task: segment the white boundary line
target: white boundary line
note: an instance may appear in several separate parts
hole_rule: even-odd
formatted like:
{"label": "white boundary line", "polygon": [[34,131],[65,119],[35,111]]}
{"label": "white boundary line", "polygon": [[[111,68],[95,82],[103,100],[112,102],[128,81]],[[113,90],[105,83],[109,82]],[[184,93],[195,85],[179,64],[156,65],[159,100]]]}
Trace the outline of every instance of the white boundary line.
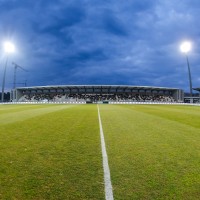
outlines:
{"label": "white boundary line", "polygon": [[112,183],[111,185],[110,171],[108,163],[108,159],[106,149],[104,137],[102,125],[101,120],[99,107],[97,104],[98,112],[99,123],[100,131],[101,144],[102,150],[103,165],[104,175],[105,192],[105,199],[107,200],[111,200],[115,199],[113,198]]}

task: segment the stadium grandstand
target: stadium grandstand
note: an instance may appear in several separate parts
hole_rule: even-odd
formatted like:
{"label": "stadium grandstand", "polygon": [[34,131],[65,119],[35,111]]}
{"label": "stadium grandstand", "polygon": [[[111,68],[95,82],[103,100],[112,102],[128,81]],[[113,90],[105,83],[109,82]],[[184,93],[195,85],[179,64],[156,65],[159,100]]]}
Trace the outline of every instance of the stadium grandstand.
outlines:
{"label": "stadium grandstand", "polygon": [[184,103],[200,103],[200,94],[200,87],[198,88],[193,88],[193,90],[197,91],[198,93],[199,91],[199,93],[193,94],[193,96],[192,97],[187,94],[184,96]]}
{"label": "stadium grandstand", "polygon": [[57,85],[53,86],[47,86],[25,87],[19,87],[11,91],[11,101],[14,102],[57,102],[68,103],[72,102],[81,103],[104,103],[127,102],[183,102],[184,98],[183,90],[175,88],[156,87],[144,86],[107,85],[106,85]]}

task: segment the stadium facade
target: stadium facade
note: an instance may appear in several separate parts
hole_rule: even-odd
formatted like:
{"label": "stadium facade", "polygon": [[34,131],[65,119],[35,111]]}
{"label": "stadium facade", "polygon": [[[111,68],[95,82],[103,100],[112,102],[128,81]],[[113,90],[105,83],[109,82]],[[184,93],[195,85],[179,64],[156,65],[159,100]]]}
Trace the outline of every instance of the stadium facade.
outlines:
{"label": "stadium facade", "polygon": [[[85,101],[92,103],[99,101],[147,101],[156,101],[156,97],[164,97],[173,99],[176,102],[183,102],[184,98],[184,94],[183,90],[176,88],[157,87],[145,86],[116,85],[54,85],[50,86],[45,86],[23,87],[19,87],[11,91],[11,102],[38,101],[61,101],[65,102],[71,99],[75,102],[79,98],[83,100],[83,96]],[[95,99],[94,96],[98,97],[100,99]],[[55,99],[56,94],[59,98]],[[101,95],[101,100],[100,98]]]}

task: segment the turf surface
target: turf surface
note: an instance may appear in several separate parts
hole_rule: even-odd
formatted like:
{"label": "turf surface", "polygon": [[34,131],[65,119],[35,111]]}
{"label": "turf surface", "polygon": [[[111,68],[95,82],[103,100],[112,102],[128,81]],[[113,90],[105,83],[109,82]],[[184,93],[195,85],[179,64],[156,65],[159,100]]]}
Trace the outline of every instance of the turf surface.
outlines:
{"label": "turf surface", "polygon": [[101,153],[99,137],[99,130],[96,107],[92,106],[52,106],[14,106],[0,107],[0,195],[0,199],[67,199],[104,199],[104,194],[103,175]]}
{"label": "turf surface", "polygon": [[154,105],[148,105],[122,106],[118,105],[108,106],[104,105],[100,107],[108,155],[115,199],[187,199],[199,199],[200,195],[200,118],[200,107],[170,106],[162,105],[158,106]]}
{"label": "turf surface", "polygon": [[[0,105],[0,199],[104,199],[104,187],[98,117],[96,105]],[[112,181],[114,198],[121,199],[199,199],[200,191],[200,107],[189,106],[147,105],[99,105],[100,109]]]}

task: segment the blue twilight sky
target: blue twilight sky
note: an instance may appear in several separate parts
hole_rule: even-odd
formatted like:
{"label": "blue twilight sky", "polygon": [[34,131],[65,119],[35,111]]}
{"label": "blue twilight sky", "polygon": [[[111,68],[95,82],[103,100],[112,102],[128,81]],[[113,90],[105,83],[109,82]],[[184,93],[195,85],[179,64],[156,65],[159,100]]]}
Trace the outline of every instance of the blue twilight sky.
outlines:
{"label": "blue twilight sky", "polygon": [[183,40],[190,40],[192,43],[192,50],[189,54],[189,58],[193,82],[193,87],[200,87],[200,30],[199,26],[200,14],[200,0],[102,0],[0,0],[0,87],[2,82],[3,70],[5,63],[5,56],[2,45],[3,41],[10,40],[16,45],[16,52],[9,56],[9,60],[6,77],[6,90],[12,88],[14,69],[12,63],[13,61],[26,69],[30,72],[24,72],[18,68],[17,77],[18,86],[22,86],[26,79],[28,86],[57,85],[60,84],[99,84],[103,85],[110,84],[173,87],[189,90],[188,74],[186,60],[185,56],[180,52],[179,47]]}

